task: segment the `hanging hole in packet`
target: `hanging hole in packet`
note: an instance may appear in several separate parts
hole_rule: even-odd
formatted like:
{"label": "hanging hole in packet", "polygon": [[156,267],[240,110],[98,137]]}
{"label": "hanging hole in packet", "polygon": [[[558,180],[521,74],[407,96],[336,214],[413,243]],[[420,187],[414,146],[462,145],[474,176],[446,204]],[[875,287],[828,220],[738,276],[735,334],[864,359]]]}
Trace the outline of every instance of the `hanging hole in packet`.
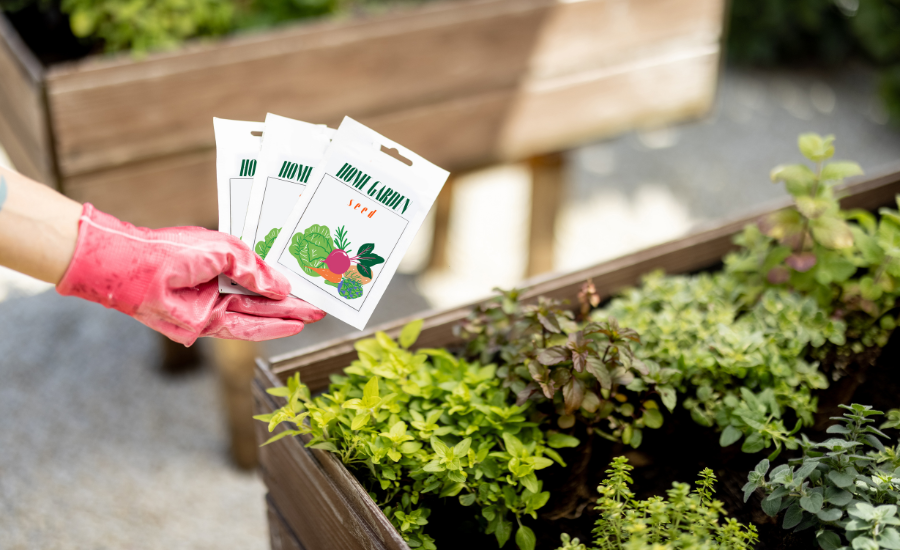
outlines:
{"label": "hanging hole in packet", "polygon": [[259,153],[259,163],[252,184],[249,204],[241,237],[261,258],[265,258],[295,204],[305,188],[312,170],[323,158],[334,131],[323,125],[316,125],[268,113],[265,122],[265,138]]}
{"label": "hanging hole in packet", "polygon": [[384,153],[408,166],[413,166],[413,161],[405,157],[400,154],[397,148],[389,148],[383,145],[381,145],[380,149],[382,153]]}
{"label": "hanging hole in packet", "polygon": [[250,131],[251,135],[255,137],[262,137],[263,133],[262,131]]}

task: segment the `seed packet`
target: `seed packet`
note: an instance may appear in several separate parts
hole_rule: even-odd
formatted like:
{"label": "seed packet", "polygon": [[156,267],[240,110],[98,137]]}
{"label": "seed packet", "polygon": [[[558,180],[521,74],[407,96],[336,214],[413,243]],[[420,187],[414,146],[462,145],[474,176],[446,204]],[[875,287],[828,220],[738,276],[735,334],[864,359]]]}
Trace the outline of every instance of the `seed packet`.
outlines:
{"label": "seed packet", "polygon": [[265,261],[286,275],[292,286],[292,293],[361,331],[365,326],[447,178],[450,173],[350,118],[344,118],[320,164],[313,169],[307,186],[268,253]]}
{"label": "seed packet", "polygon": [[241,238],[264,259],[308,182],[313,168],[321,161],[335,131],[323,125],[315,125],[268,113],[265,122],[265,135],[260,152]]}
{"label": "seed packet", "polygon": [[[213,118],[217,153],[217,187],[218,191],[219,231],[225,232],[237,237],[241,236],[248,205],[264,128],[264,123],[228,120]],[[233,282],[223,275],[219,275],[219,290],[223,293],[254,294]]]}

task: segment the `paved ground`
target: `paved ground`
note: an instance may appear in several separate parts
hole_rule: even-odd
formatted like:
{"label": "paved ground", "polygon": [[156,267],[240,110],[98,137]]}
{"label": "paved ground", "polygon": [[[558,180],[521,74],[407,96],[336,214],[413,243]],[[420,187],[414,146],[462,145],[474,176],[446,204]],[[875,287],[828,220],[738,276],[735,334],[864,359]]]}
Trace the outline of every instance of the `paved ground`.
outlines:
{"label": "paved ground", "polygon": [[[262,486],[255,475],[237,472],[228,464],[216,382],[210,368],[176,379],[161,377],[156,370],[159,357],[155,334],[121,314],[49,292],[31,295],[48,288],[0,270],[0,330],[0,549],[264,549],[267,545]],[[874,83],[870,73],[850,68],[833,75],[735,72],[725,74],[715,112],[707,119],[671,128],[632,134],[573,150],[571,181],[557,231],[557,269],[575,268],[681,234],[697,224],[757,207],[782,193],[765,178],[773,164],[796,160],[795,135],[806,130],[836,133],[839,157],[857,160],[872,172],[900,157],[900,133],[886,128],[883,114],[871,100]],[[514,165],[469,177],[457,195],[462,207],[501,194],[518,193],[509,210],[488,217],[474,209],[461,209],[451,224],[454,262],[442,273],[397,278],[379,308],[375,322],[480,296],[497,284],[515,284],[524,272],[522,231],[527,225],[527,175]],[[268,344],[268,351],[275,354],[353,331],[340,323],[329,319],[293,338]]]}

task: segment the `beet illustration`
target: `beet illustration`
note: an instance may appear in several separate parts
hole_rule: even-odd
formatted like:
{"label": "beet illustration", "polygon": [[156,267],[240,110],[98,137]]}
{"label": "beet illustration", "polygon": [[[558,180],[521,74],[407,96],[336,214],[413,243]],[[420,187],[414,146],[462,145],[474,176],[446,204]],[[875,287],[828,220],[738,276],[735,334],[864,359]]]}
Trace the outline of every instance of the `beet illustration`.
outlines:
{"label": "beet illustration", "polygon": [[343,274],[351,267],[351,260],[347,252],[340,248],[334,248],[324,261],[324,263],[328,266],[329,270],[336,274]]}

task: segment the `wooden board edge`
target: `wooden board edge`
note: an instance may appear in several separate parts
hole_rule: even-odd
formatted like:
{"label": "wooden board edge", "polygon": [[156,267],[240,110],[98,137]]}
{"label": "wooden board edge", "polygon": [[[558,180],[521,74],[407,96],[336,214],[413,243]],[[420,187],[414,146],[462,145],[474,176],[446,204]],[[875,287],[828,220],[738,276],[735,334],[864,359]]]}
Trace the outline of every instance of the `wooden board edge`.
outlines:
{"label": "wooden board edge", "polygon": [[14,54],[23,71],[27,74],[32,82],[37,86],[42,86],[45,78],[45,70],[41,63],[30,50],[12,24],[0,10],[0,40],[3,40]]}

